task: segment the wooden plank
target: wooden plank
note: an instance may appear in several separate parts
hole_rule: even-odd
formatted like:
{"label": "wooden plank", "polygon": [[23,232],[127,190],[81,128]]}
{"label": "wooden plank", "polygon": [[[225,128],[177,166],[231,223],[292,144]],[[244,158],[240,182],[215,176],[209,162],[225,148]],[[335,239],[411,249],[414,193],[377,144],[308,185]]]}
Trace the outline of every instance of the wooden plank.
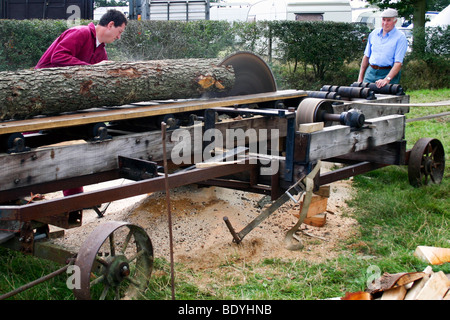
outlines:
{"label": "wooden plank", "polygon": [[300,123],[298,131],[302,133],[309,133],[319,131],[323,129],[324,127],[324,123],[322,122],[317,122],[313,123],[309,123],[301,124]]}
{"label": "wooden plank", "polygon": [[381,300],[403,300],[405,296],[407,291],[405,287],[403,286],[398,287],[394,288],[384,291],[382,297],[381,295]]}
{"label": "wooden plank", "polygon": [[[306,217],[310,217],[315,216],[319,214],[324,213],[327,209],[328,198],[313,194],[308,210]],[[298,214],[302,211],[303,205],[303,201],[300,202],[300,207],[298,213],[295,213],[294,216],[299,217],[300,214]]]}
{"label": "wooden plank", "polygon": [[[161,145],[161,136],[160,131],[146,134],[135,134],[122,137],[97,143],[85,143],[66,146],[60,146],[48,147],[28,152],[11,155],[4,154],[0,156],[0,166],[2,170],[0,174],[0,178],[2,182],[0,185],[0,191],[51,181],[56,181],[73,177],[116,169],[118,168],[118,155],[131,156],[147,160],[151,160],[152,157],[159,158],[162,156]],[[168,145],[173,146],[169,140]],[[39,193],[39,189],[34,192]]]}
{"label": "wooden plank", "polygon": [[409,289],[404,299],[405,300],[416,300],[416,298],[418,294],[422,289],[428,280],[429,280],[430,276],[429,274],[425,274],[423,278],[414,282],[413,286]]}
{"label": "wooden plank", "polygon": [[424,270],[423,273],[423,277],[420,279],[414,282],[412,286],[408,291],[404,299],[405,300],[415,300],[416,297],[425,284],[429,279],[431,274],[433,273],[432,268],[431,266],[427,266]]}
{"label": "wooden plank", "polygon": [[321,227],[325,226],[327,213],[321,213],[310,217],[306,217],[303,222],[304,223],[313,226],[317,227]]}
{"label": "wooden plank", "polygon": [[122,106],[120,108],[98,109],[89,113],[89,110],[72,114],[24,120],[4,122],[0,122],[0,135],[10,133],[34,131],[74,126],[93,123],[115,121],[168,114],[173,113],[188,112],[217,107],[234,107],[235,105],[259,103],[283,99],[290,99],[308,96],[305,91],[293,90],[285,90],[275,92],[265,93],[204,100],[193,100],[153,105],[142,106],[142,102],[139,106],[134,105]]}
{"label": "wooden plank", "polygon": [[445,248],[425,246],[418,246],[413,254],[417,257],[433,265],[439,265],[448,262],[450,262],[450,248]]}
{"label": "wooden plank", "polygon": [[331,158],[350,153],[368,149],[368,148],[391,143],[402,140],[404,136],[405,116],[401,115],[390,115],[367,120],[374,124],[369,128],[363,128],[359,130],[353,130],[349,126],[338,125],[327,127],[320,131],[307,134],[298,134],[297,144],[301,148],[307,148],[301,144],[301,135],[310,135],[309,147],[305,155],[301,155],[296,152],[296,161],[314,161]]}
{"label": "wooden plank", "polygon": [[[328,198],[316,195],[312,195],[311,202],[307,213],[307,217],[312,217],[325,212],[327,210]],[[303,202],[300,207],[300,212],[301,212],[303,204]]]}
{"label": "wooden plank", "polygon": [[416,296],[416,300],[440,300],[444,297],[448,290],[450,286],[450,281],[445,274],[441,271],[432,274],[429,280],[425,284],[424,286]]}
{"label": "wooden plank", "polygon": [[[326,214],[328,199],[327,197],[322,196],[314,194],[311,199],[310,205],[307,213],[303,223],[313,226],[317,227],[321,227],[325,225],[326,221]],[[299,217],[303,206],[303,201],[300,205],[299,213],[294,214],[294,216]],[[329,190],[329,188],[325,188],[324,190]]]}

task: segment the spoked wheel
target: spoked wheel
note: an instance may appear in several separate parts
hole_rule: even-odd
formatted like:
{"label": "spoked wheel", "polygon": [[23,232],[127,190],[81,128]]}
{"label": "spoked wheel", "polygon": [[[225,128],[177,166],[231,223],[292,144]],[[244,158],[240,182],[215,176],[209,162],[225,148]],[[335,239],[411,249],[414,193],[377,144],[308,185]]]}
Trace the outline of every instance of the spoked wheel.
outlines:
{"label": "spoked wheel", "polygon": [[439,184],[442,180],[445,167],[445,154],[444,149],[440,141],[436,139],[426,138],[420,138],[415,144],[411,151],[408,166],[408,176],[410,184],[415,187],[419,187],[423,185],[427,185],[430,181],[435,184]]}
{"label": "spoked wheel", "polygon": [[124,222],[113,221],[104,223],[97,227],[88,237],[79,250],[75,264],[80,269],[80,287],[73,290],[77,299],[87,300],[92,299],[128,299],[139,298],[147,288],[151,275],[153,264],[153,248],[150,239],[145,231],[138,226]]}

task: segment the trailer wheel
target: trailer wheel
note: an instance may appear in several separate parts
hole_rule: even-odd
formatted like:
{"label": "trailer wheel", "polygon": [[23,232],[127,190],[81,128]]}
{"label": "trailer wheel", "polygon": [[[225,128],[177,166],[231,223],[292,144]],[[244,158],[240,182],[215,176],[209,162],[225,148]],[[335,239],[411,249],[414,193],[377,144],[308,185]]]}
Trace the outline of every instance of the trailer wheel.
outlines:
{"label": "trailer wheel", "polygon": [[96,299],[102,300],[109,299],[132,299],[137,298],[144,293],[150,279],[153,266],[153,248],[150,239],[145,231],[138,226],[125,222],[112,221],[101,224],[90,234],[79,250],[75,263],[79,268],[80,279],[78,289],[75,285],[74,292],[75,298],[83,300]]}
{"label": "trailer wheel", "polygon": [[445,154],[443,146],[439,140],[430,138],[420,138],[415,144],[411,151],[408,164],[408,176],[410,184],[415,187],[419,187],[423,185],[427,185],[430,181],[435,184],[439,184],[442,180],[444,174],[445,164]]}

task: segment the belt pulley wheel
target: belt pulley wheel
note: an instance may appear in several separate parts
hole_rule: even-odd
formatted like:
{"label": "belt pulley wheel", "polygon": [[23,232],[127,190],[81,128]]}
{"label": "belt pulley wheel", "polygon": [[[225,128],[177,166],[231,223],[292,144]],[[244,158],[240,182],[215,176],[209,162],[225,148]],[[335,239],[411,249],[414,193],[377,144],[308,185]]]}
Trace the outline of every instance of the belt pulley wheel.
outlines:
{"label": "belt pulley wheel", "polygon": [[333,109],[332,105],[330,101],[314,98],[304,98],[300,103],[297,109],[296,114],[296,129],[301,124],[317,122],[324,122],[324,126],[328,126],[333,123],[329,121],[324,121],[324,114],[333,114]]}
{"label": "belt pulley wheel", "polygon": [[76,298],[84,300],[95,299],[103,300],[108,299],[130,299],[138,297],[142,294],[148,286],[153,266],[153,249],[152,244],[146,232],[138,226],[124,222],[111,221],[101,224],[91,233],[81,247],[77,255],[75,266],[79,267],[80,278],[79,287],[74,286],[74,294]]}
{"label": "belt pulley wheel", "polygon": [[232,66],[235,74],[235,80],[233,88],[226,93],[226,96],[235,96],[271,92],[277,91],[276,81],[271,70],[264,60],[258,56],[250,52],[237,52],[225,58],[219,65],[222,66]]}
{"label": "belt pulley wheel", "polygon": [[411,151],[408,163],[408,175],[409,181],[412,186],[419,187],[423,185],[427,185],[430,182],[438,185],[442,180],[444,174],[445,164],[445,154],[443,146],[439,140],[430,138],[420,138],[415,144]]}

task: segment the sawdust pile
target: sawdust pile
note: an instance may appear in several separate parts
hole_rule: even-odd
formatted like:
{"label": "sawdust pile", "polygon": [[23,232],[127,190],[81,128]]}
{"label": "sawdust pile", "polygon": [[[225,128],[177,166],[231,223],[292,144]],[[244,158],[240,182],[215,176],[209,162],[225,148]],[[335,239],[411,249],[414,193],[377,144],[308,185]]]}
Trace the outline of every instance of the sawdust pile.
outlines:
{"label": "sawdust pile", "polygon": [[[299,214],[299,205],[292,201],[287,202],[247,235],[240,245],[236,245],[223,219],[224,215],[228,217],[237,233],[262,212],[260,202],[262,195],[215,187],[198,187],[194,185],[174,189],[170,191],[174,260],[195,269],[213,268],[233,259],[243,259],[247,262],[254,262],[272,258],[307,260],[313,262],[318,262],[335,257],[342,252],[342,244],[357,233],[357,222],[345,214],[345,201],[351,197],[351,180],[337,181],[331,185],[331,193],[328,203],[327,223],[322,227],[315,227],[303,224],[298,235],[304,245],[303,250],[293,251],[285,249],[284,240],[285,234],[298,221],[294,214]],[[95,227],[106,221],[112,220],[127,221],[138,225],[146,230],[152,242],[156,258],[170,259],[170,250],[168,216],[165,192],[160,192],[112,202],[102,219],[92,210],[85,210],[83,217],[83,225],[77,228],[66,230],[63,243],[75,250]],[[89,186],[84,189],[89,190]]]}

